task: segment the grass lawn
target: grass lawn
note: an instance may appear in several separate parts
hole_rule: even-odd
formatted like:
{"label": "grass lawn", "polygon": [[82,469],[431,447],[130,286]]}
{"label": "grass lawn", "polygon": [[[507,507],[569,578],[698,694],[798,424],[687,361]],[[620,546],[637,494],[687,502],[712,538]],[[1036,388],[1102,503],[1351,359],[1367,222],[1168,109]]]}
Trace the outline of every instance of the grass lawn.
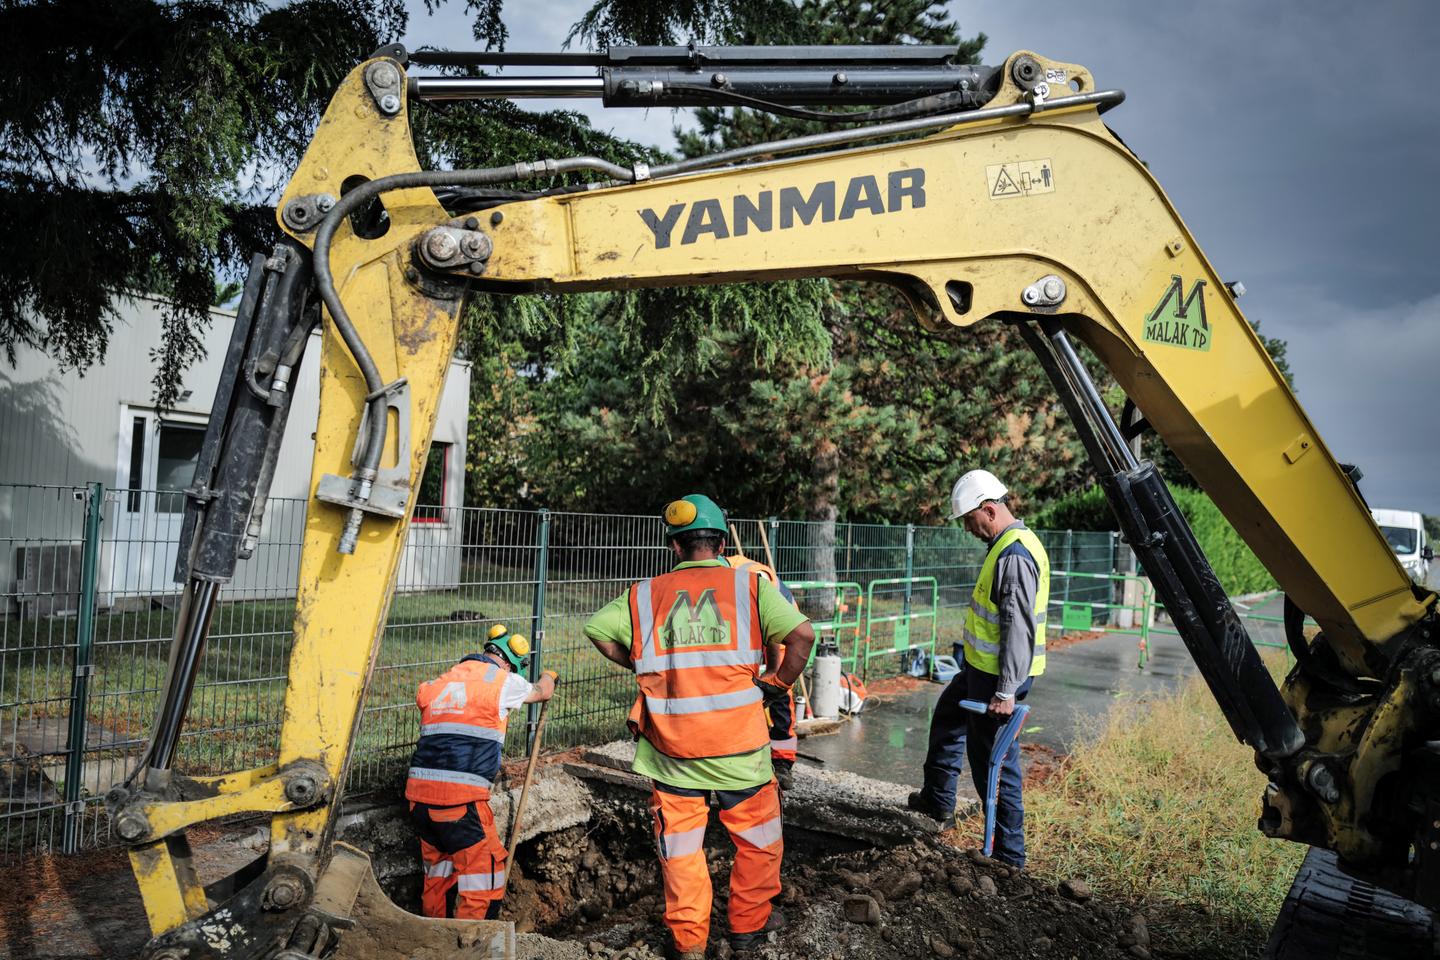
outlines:
{"label": "grass lawn", "polygon": [[[1055,877],[1083,877],[1099,892],[1136,901],[1146,907],[1156,948],[1163,953],[1197,958],[1257,955],[1307,849],[1301,845],[1266,838],[1255,828],[1265,777],[1255,767],[1252,750],[1236,741],[1204,683],[1197,677],[1170,697],[1116,706],[1097,741],[1076,750],[1061,773],[1026,793],[1027,835],[1032,868]],[[1272,672],[1283,666],[1283,657],[1273,657]]]}

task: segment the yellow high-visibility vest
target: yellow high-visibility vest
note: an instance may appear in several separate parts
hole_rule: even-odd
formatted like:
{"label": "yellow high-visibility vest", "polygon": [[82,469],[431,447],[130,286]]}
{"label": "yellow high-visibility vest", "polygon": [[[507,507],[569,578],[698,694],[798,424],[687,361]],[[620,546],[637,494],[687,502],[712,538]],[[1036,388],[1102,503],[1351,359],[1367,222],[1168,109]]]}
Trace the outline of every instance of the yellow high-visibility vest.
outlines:
{"label": "yellow high-visibility vest", "polygon": [[1036,630],[1033,658],[1029,676],[1037,676],[1043,673],[1045,666],[1045,624],[1050,582],[1050,569],[1048,557],[1038,537],[1031,530],[1021,527],[1011,527],[1000,536],[988,552],[973,592],[965,621],[963,639],[965,660],[969,665],[992,675],[1000,674],[999,658],[1001,634],[999,608],[991,599],[994,578],[999,556],[1009,546],[1018,541],[1028,550],[1037,564],[1038,578],[1034,611]]}

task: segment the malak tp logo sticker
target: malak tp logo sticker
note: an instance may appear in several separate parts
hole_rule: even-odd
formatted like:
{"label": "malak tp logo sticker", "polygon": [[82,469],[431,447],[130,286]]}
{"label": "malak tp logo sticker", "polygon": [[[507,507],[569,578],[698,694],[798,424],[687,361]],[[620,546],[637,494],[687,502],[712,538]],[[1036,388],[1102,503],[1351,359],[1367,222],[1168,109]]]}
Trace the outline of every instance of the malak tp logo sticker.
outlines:
{"label": "malak tp logo sticker", "polygon": [[1146,318],[1143,331],[1143,339],[1149,342],[1209,352],[1211,333],[1206,315],[1204,299],[1205,279],[1195,281],[1188,294],[1183,294],[1183,279],[1173,274],[1170,282],[1159,302]]}

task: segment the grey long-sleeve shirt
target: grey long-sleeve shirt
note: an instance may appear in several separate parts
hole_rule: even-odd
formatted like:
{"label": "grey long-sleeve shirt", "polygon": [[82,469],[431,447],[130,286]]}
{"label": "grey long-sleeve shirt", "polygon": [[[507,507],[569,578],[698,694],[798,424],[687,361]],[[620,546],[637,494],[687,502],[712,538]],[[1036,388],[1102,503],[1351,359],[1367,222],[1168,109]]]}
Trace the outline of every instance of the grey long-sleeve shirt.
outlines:
{"label": "grey long-sleeve shirt", "polygon": [[[1028,676],[1033,658],[1037,632],[1034,611],[1039,575],[1038,565],[1028,549],[1017,541],[1005,549],[998,558],[990,597],[999,610],[1000,640],[999,665],[1000,669],[996,695],[1003,699],[1010,699]],[[1023,522],[1017,521],[1005,530],[1024,527]]]}

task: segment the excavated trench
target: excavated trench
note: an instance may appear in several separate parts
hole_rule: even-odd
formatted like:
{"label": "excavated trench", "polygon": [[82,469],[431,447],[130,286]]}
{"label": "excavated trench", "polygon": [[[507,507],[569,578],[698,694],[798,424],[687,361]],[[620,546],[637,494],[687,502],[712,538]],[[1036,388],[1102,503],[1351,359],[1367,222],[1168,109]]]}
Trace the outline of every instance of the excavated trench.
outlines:
{"label": "excavated trench", "polygon": [[[1052,885],[952,845],[952,838],[903,808],[904,788],[850,775],[803,769],[786,803],[783,888],[777,903],[790,923],[763,948],[762,957],[828,958],[1042,956],[1147,958],[1149,938],[1144,916],[1094,901],[1082,884]],[[613,745],[587,754],[583,761],[550,768],[533,788],[501,918],[515,922],[519,958],[643,960],[663,956],[666,934],[660,919],[664,904],[644,783],[626,772],[625,745]],[[355,817],[346,838],[370,850],[381,885],[400,907],[419,912],[420,870],[413,835],[397,806]],[[705,840],[714,890],[711,956],[725,958],[725,902],[733,848],[714,817]],[[502,836],[508,836],[509,799],[501,796],[495,806]]]}

